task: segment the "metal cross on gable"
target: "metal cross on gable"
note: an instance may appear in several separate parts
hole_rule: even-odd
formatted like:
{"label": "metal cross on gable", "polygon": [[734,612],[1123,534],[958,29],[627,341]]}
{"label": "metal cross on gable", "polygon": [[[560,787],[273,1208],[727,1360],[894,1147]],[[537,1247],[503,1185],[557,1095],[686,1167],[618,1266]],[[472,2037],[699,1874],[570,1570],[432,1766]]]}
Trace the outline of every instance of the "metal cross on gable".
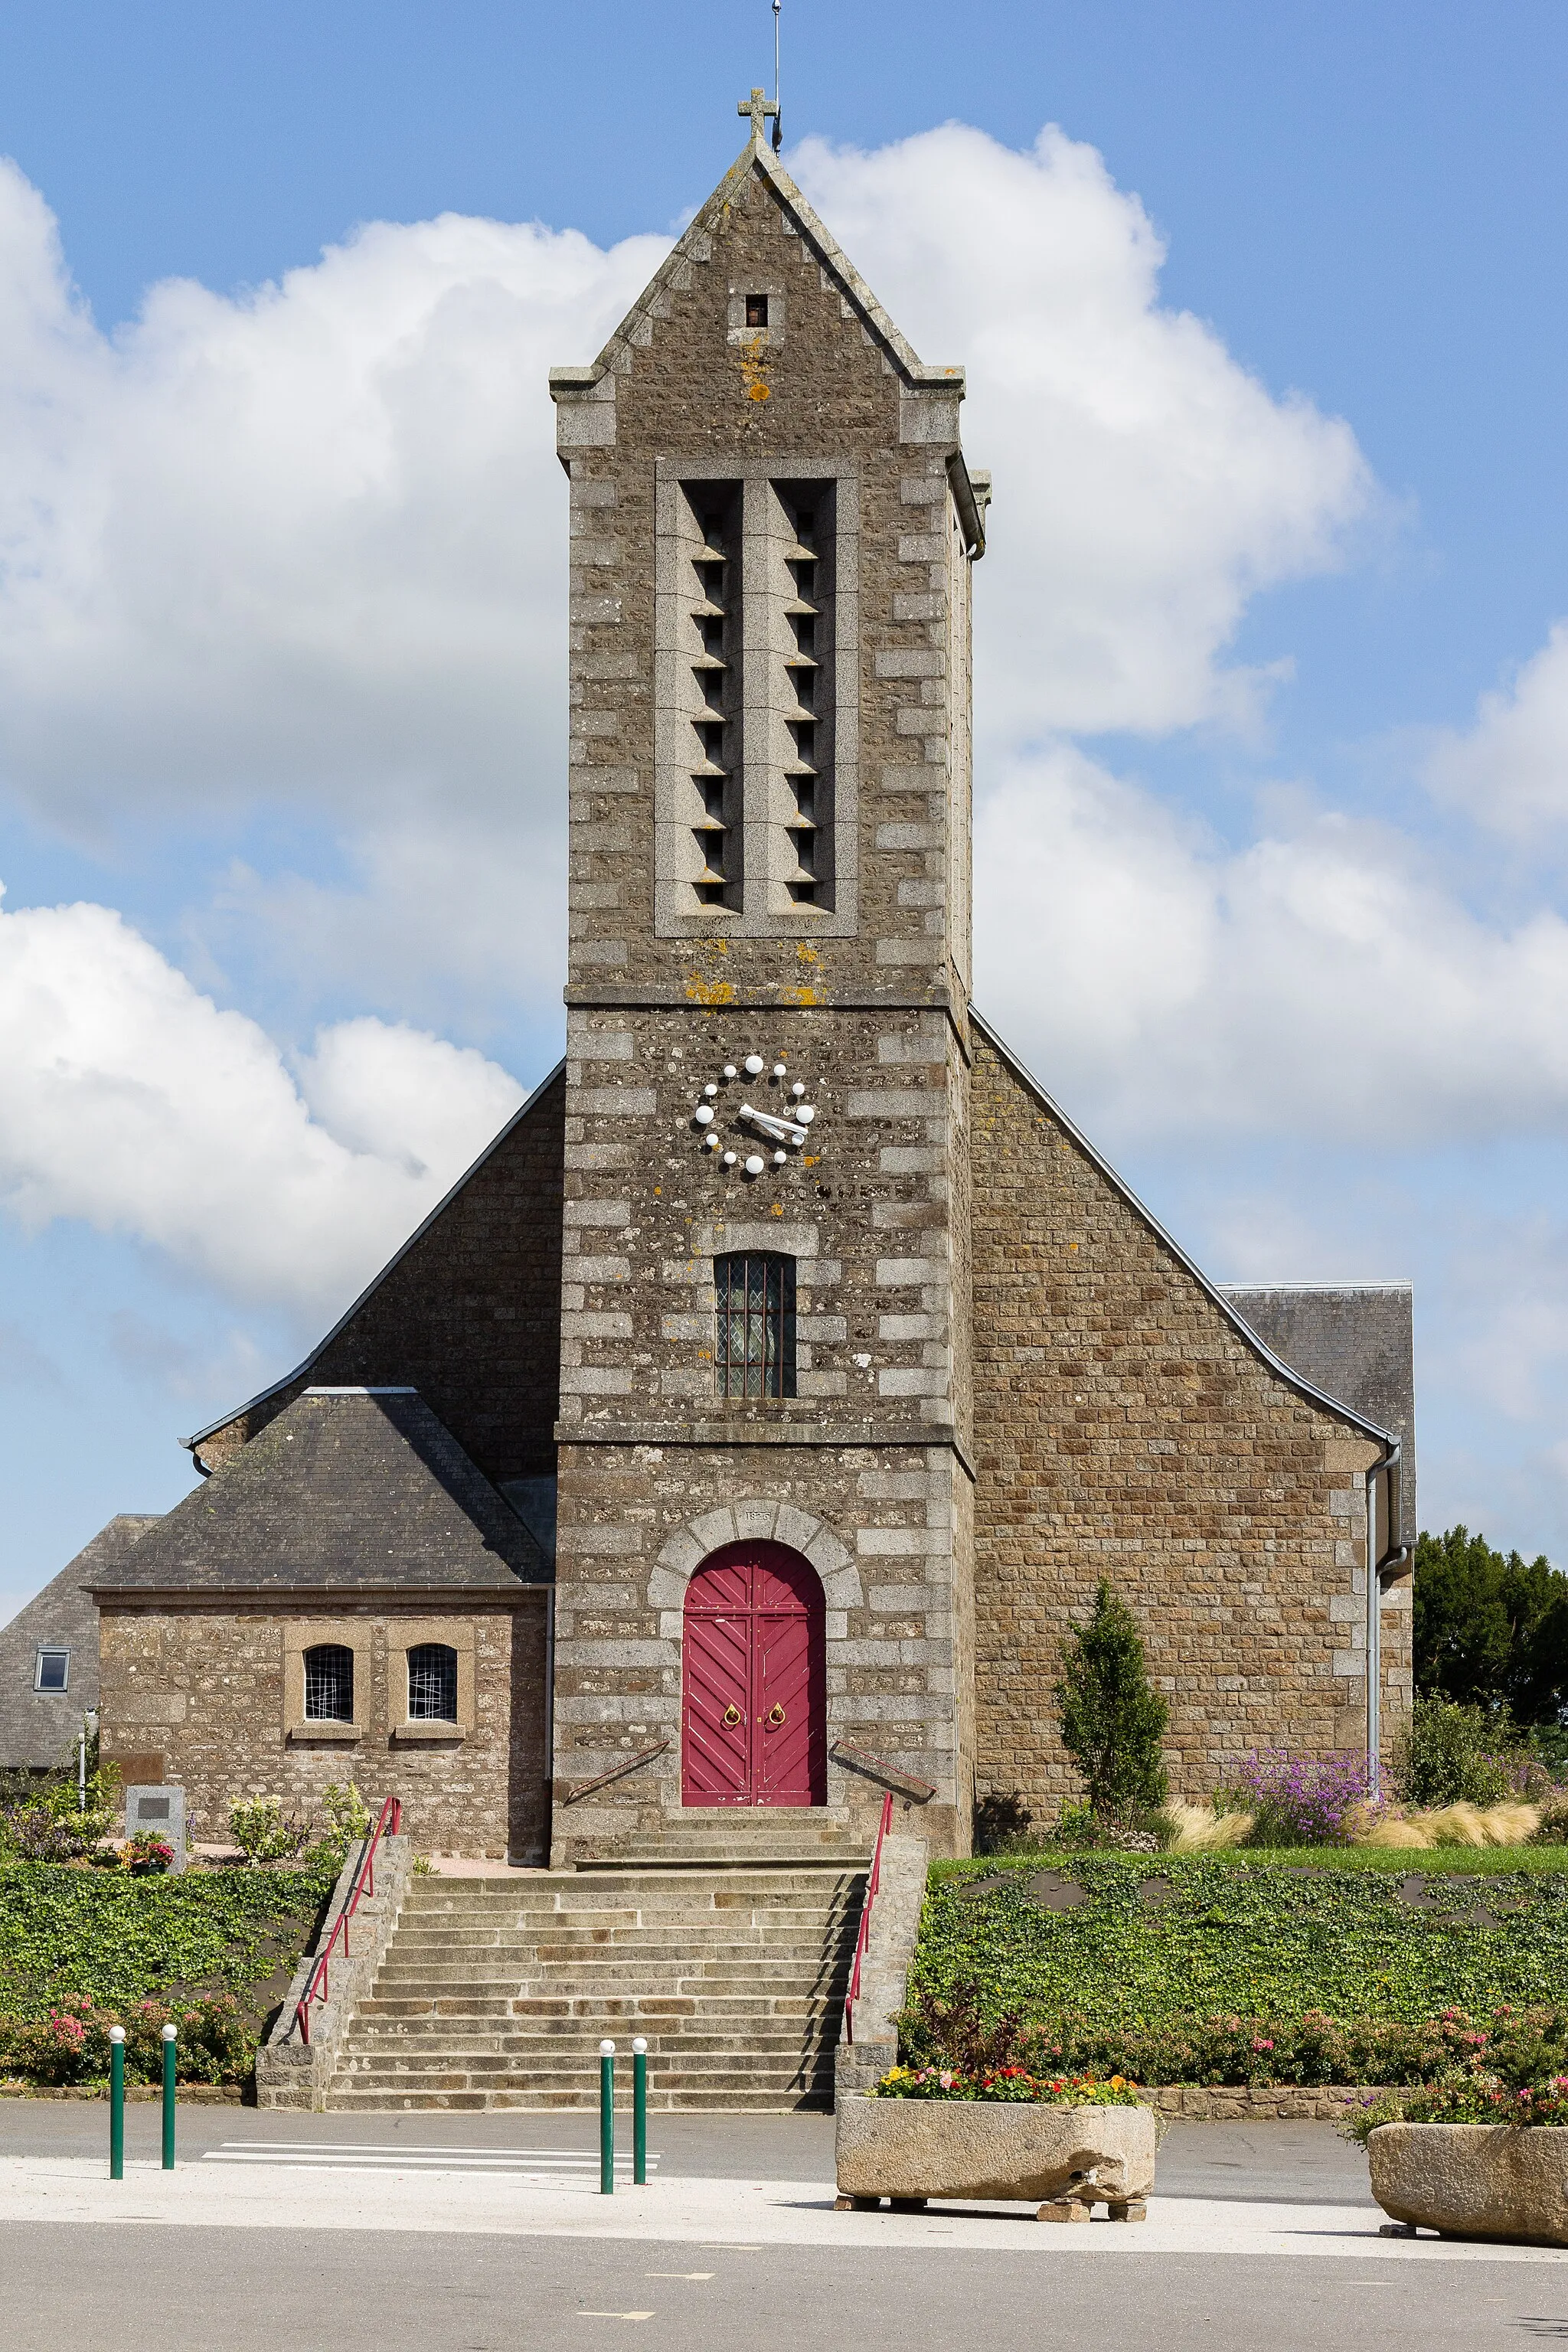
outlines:
{"label": "metal cross on gable", "polygon": [[749,100],[738,101],[737,114],[751,117],[753,141],[759,144],[763,143],[767,120],[778,118],[780,110],[777,103],[767,100],[762,88],[752,88]]}

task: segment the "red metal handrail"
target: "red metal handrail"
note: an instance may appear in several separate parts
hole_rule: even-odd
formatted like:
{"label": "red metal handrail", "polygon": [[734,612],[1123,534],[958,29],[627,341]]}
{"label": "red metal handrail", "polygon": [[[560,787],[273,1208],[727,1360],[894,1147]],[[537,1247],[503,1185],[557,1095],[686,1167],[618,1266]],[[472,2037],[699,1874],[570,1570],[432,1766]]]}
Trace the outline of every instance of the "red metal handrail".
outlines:
{"label": "red metal handrail", "polygon": [[327,1999],[329,1962],[341,1934],[344,1958],[348,1956],[348,1923],[363,1893],[374,1894],[374,1873],[375,1851],[384,1833],[398,1834],[401,1822],[401,1801],[395,1795],[386,1798],[352,1881],[349,1894],[333,1925],[326,1945],[314,1964],[302,1996],[296,2005],[295,2018],[302,2042],[309,2045],[310,2002]]}
{"label": "red metal handrail", "polygon": [[862,1961],[867,1948],[873,1905],[879,1887],[883,1843],[890,1825],[893,1808],[892,1792],[885,1792],[856,1946],[850,1983],[846,2000],[844,2014],[844,2039],[847,2043],[853,2044],[853,2006],[859,1993]]}

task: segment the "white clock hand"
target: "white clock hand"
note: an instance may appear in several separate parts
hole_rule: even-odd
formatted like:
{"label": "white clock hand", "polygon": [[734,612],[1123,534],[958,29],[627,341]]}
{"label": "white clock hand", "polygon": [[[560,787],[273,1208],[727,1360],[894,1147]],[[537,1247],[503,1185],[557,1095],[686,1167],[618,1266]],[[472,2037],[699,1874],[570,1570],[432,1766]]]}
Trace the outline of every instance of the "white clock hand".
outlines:
{"label": "white clock hand", "polygon": [[802,1145],[805,1139],[805,1129],[760,1110],[746,1103],[742,1103],[738,1114],[741,1118],[751,1120],[752,1124],[777,1139]]}

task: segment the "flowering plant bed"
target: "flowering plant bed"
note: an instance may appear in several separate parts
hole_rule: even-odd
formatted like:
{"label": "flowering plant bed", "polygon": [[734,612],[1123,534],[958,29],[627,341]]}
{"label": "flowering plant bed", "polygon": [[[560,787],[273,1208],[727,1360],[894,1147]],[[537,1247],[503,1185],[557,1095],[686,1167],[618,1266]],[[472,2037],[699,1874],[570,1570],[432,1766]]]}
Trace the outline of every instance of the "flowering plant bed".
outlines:
{"label": "flowering plant bed", "polygon": [[1376,2125],[1368,2139],[1372,2193],[1396,2225],[1410,2235],[1423,2226],[1449,2237],[1568,2247],[1568,2126],[1528,2121],[1519,2101],[1504,2121],[1394,2121]]}
{"label": "flowering plant bed", "polygon": [[163,2029],[167,2022],[175,2025],[177,2081],[213,2084],[243,2083],[254,2066],[255,2037],[233,1996],[220,1995],[193,2003],[168,2004],[147,1999],[118,2010],[97,2005],[87,1994],[61,1998],[43,2017],[26,2019],[0,2016],[0,2075],[10,2081],[53,2088],[99,2084],[107,2080],[110,2067],[110,2027],[123,2024],[127,2079],[152,2083],[162,2079]]}
{"label": "flowering plant bed", "polygon": [[1140,2088],[1118,2074],[1104,2081],[1087,2076],[1049,2076],[1016,2064],[967,2074],[954,2067],[896,2065],[879,2080],[868,2095],[879,2098],[1049,2105],[1066,2106],[1130,2106],[1141,2104]]}

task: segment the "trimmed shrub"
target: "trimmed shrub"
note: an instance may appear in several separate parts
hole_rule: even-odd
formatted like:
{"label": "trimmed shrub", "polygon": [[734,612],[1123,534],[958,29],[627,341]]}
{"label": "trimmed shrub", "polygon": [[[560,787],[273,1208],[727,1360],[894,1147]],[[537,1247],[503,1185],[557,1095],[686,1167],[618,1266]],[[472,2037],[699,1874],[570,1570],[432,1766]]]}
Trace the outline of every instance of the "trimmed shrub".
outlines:
{"label": "trimmed shrub", "polygon": [[1089,1804],[1096,1812],[1126,1806],[1160,1807],[1169,1792],[1160,1748],[1169,1717],[1165,1703],[1149,1685],[1142,1643],[1131,1611],[1101,1579],[1089,1622],[1064,1644],[1062,1680],[1056,1685],[1064,1743],[1086,1781]]}

